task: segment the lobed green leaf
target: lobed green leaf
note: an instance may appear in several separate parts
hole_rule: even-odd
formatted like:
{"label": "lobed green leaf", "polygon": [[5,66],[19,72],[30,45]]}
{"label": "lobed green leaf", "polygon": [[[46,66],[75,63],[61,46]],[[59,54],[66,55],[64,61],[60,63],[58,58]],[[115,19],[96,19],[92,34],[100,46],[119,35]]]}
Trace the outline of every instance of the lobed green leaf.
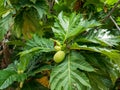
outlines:
{"label": "lobed green leaf", "polygon": [[88,63],[86,62],[84,57],[80,54],[76,52],[71,52],[70,55],[69,53],[67,57],[66,55],[66,58],[64,62],[63,62],[59,65],[55,67],[54,68],[52,71],[50,79],[50,82],[51,90],[72,90],[76,88],[76,89],[81,90],[84,88],[82,87],[87,87],[91,88],[89,81],[89,80],[85,74],[86,73],[79,71],[81,70],[85,71],[92,72],[94,71],[93,67]]}

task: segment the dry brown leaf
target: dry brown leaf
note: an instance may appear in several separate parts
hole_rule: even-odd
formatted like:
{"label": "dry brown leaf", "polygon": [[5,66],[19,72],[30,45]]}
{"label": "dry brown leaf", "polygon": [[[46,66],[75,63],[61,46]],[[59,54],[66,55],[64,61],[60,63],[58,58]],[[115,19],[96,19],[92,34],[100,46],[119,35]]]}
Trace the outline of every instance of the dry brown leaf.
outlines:
{"label": "dry brown leaf", "polygon": [[41,78],[35,80],[45,87],[49,88],[49,81],[48,76],[44,76]]}

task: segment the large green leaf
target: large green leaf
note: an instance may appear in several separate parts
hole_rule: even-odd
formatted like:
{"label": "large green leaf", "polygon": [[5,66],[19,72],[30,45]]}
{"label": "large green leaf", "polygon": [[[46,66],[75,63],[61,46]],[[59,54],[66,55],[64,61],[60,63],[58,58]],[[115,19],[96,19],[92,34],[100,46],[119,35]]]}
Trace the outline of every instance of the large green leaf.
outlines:
{"label": "large green leaf", "polygon": [[8,69],[0,70],[0,89],[2,89],[2,90],[6,88],[14,82],[16,81],[20,82],[25,80],[27,76],[26,74],[18,74],[15,70],[11,69],[11,67],[6,68]]}
{"label": "large green leaf", "polygon": [[30,47],[37,47],[38,46],[43,47],[47,47],[52,48],[54,44],[52,40],[44,38],[42,38],[36,35],[34,35],[34,37],[30,40],[27,41],[26,45]]}
{"label": "large green leaf", "polygon": [[[47,5],[45,1],[43,0],[38,1],[38,0],[37,1],[31,0],[32,1],[28,0],[20,0],[14,1],[16,0],[11,0],[11,2],[15,10],[18,10],[15,16],[15,22],[14,27],[13,34],[19,38],[21,38],[22,35],[24,38],[24,39],[28,39],[32,38],[32,37],[34,33],[38,33],[42,36],[40,32],[44,32],[41,30],[40,31],[40,26],[39,21],[43,16],[46,12],[47,8]],[[23,7],[25,7],[28,9],[23,9]]]}
{"label": "large green leaf", "polygon": [[44,17],[43,16],[46,12],[48,8],[47,7],[46,1],[44,0],[10,0],[11,3],[14,8],[18,10],[22,9],[24,7],[31,8],[32,6],[35,10],[36,9],[37,12],[40,18]]}
{"label": "large green leaf", "polygon": [[100,53],[107,56],[111,59],[117,64],[120,66],[120,60],[119,55],[120,57],[120,51],[108,48],[102,47],[104,48],[100,47],[97,47],[84,45],[79,45],[76,43],[74,43],[71,47],[71,49],[76,49],[83,50],[87,51],[86,50],[94,52]]}
{"label": "large green leaf", "polygon": [[86,73],[79,71],[82,70],[90,72],[94,71],[94,70],[90,64],[86,62],[84,57],[80,54],[77,52],[71,52],[68,56],[67,54],[65,61],[59,65],[55,67],[54,68],[52,71],[50,79],[50,82],[51,90],[71,90],[75,89],[79,90],[83,90],[84,87],[89,87],[89,88],[91,87],[89,81],[89,80],[85,74]]}
{"label": "large green leaf", "polygon": [[[95,73],[89,73],[88,75],[92,88],[91,90],[109,90],[110,87],[112,87],[110,78],[108,77],[99,75]],[[108,87],[107,88],[107,86],[108,86]]]}
{"label": "large green leaf", "polygon": [[[113,87],[113,82],[115,82],[115,80],[116,80],[118,76],[118,72],[115,68],[113,63],[111,62],[109,58],[103,56],[103,55],[96,53],[94,53],[90,54],[89,52],[89,54],[85,52],[84,55],[85,58],[86,56],[86,60],[94,67],[95,67],[96,72],[94,73],[89,73],[89,77],[91,84],[91,85],[93,89],[93,90],[97,90],[97,89],[98,87],[99,89],[98,90],[101,90],[100,88],[111,88]],[[95,80],[92,79],[94,78]],[[100,86],[99,84],[100,82]],[[97,80],[98,79],[100,80]],[[92,85],[93,84],[95,85]]]}
{"label": "large green leaf", "polygon": [[118,45],[118,44],[120,41],[120,37],[119,36],[115,36],[109,33],[111,32],[106,29],[100,29],[98,30],[91,30],[86,34],[88,35],[84,35],[79,39],[77,40],[80,42],[87,42],[99,44],[103,46],[114,46]]}
{"label": "large green leaf", "polygon": [[[23,21],[23,12],[22,12],[17,15],[16,16],[14,22],[14,26],[13,35],[14,33],[16,37],[20,38],[22,34]],[[24,19],[24,21],[25,21],[25,20]]]}
{"label": "large green leaf", "polygon": [[18,63],[17,67],[18,71],[20,71],[24,72],[25,71],[27,66],[29,63],[29,61],[33,58],[31,57],[35,54],[24,53],[26,54],[21,54],[20,59],[20,63]]}
{"label": "large green leaf", "polygon": [[28,41],[26,44],[25,50],[19,53],[20,57],[20,64],[18,66],[18,70],[23,70],[24,71],[29,63],[30,60],[32,60],[32,58],[35,54],[43,52],[48,52],[55,51],[54,46],[54,42],[52,40],[44,38],[41,38],[36,35],[34,35],[33,39],[29,40]]}
{"label": "large green leaf", "polygon": [[49,52],[54,51],[54,42],[52,40],[44,38],[40,38],[39,36],[35,35],[34,36],[30,41],[29,39],[27,43],[26,44],[26,49],[28,50],[25,50],[19,53],[20,56],[23,56],[29,54],[33,54],[31,53],[39,51],[42,52]]}
{"label": "large green leaf", "polygon": [[10,11],[11,10],[6,8],[3,6],[4,5],[0,6],[0,19],[3,15],[4,17],[4,14],[8,14]]}
{"label": "large green leaf", "polygon": [[7,32],[7,31],[11,29],[11,25],[13,24],[13,20],[11,15],[7,15],[7,16],[1,19],[0,22],[0,42],[4,37],[4,36]]}
{"label": "large green leaf", "polygon": [[15,77],[14,77],[16,73],[17,72],[12,71],[8,70],[10,71],[7,70],[3,70],[5,71],[0,71],[0,89],[3,89],[7,87],[15,81]]}
{"label": "large green leaf", "polygon": [[[45,0],[40,0],[40,1],[35,3],[33,6],[37,11],[39,15],[40,18],[42,18],[44,14],[46,14],[48,8],[46,3]],[[34,1],[32,0],[34,2],[36,1],[34,0]]]}
{"label": "large green leaf", "polygon": [[26,44],[26,48],[30,49],[35,48],[39,47],[38,48],[39,50],[40,48],[42,52],[49,52],[54,50],[54,42],[52,40],[44,38],[40,38],[39,36],[35,35],[34,36],[30,41],[29,39],[27,43]]}
{"label": "large green leaf", "polygon": [[[0,0],[0,19],[1,17],[4,17],[8,15],[12,11],[13,8],[7,6],[8,4],[10,4],[8,0]],[[7,2],[7,5],[6,5],[6,2]],[[7,1],[8,1],[8,2]]]}
{"label": "large green leaf", "polygon": [[76,37],[74,36],[78,35],[83,32],[89,30],[87,29],[98,25],[99,25],[96,21],[92,20],[93,21],[84,20],[86,19],[82,18],[82,16],[78,14],[77,16],[75,13],[73,13],[68,17],[62,14],[64,13],[62,11],[58,16],[58,18],[54,24],[54,28],[53,26],[52,29],[55,35],[55,37],[61,41],[63,41],[63,43],[68,39],[72,37]]}

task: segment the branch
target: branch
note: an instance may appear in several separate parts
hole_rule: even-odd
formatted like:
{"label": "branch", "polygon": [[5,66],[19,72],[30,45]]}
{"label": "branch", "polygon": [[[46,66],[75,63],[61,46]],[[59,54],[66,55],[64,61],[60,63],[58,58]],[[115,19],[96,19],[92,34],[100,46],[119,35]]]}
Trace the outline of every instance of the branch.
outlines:
{"label": "branch", "polygon": [[120,0],[114,5],[114,7],[112,9],[102,21],[103,22],[105,22],[107,18],[109,18],[112,13],[113,13],[116,8],[120,3]]}
{"label": "branch", "polygon": [[115,25],[120,32],[120,27],[118,26],[116,22],[112,17],[111,15],[110,18]]}
{"label": "branch", "polygon": [[3,52],[3,51],[1,49],[0,54],[1,56]]}

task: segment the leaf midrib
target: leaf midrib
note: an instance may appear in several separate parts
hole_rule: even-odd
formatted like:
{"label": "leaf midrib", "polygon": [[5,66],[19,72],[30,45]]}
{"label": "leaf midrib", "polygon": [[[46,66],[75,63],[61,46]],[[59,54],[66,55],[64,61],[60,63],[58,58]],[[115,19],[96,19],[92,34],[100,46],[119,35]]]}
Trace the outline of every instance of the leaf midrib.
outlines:
{"label": "leaf midrib", "polygon": [[[71,74],[70,67],[70,54],[68,57],[68,73],[69,75],[68,74],[69,78],[68,76],[69,80],[68,86],[69,85],[71,84],[71,79],[70,81],[71,77],[70,74],[71,76],[70,72]],[[68,88],[71,90],[71,86]]]}

